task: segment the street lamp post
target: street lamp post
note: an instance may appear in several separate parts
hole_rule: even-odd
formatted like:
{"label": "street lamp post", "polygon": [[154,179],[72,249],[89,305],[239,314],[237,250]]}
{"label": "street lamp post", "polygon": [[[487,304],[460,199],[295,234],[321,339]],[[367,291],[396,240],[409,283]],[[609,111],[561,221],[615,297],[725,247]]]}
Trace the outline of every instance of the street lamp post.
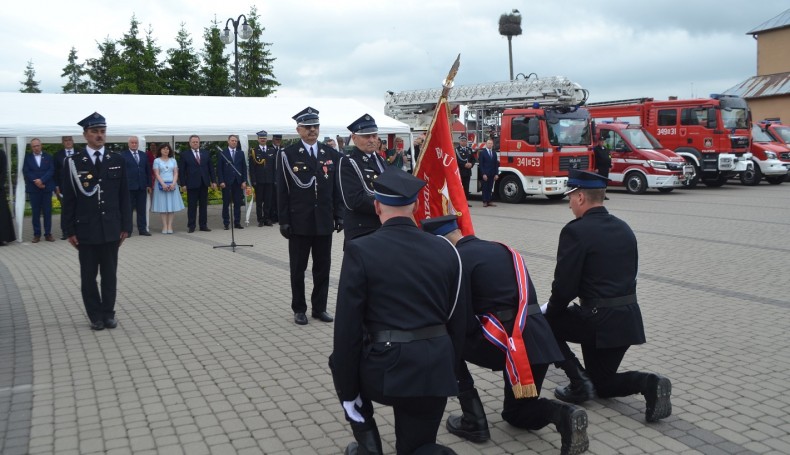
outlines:
{"label": "street lamp post", "polygon": [[[246,40],[250,38],[253,33],[253,29],[248,25],[246,16],[242,14],[235,20],[232,18],[228,18],[224,29],[220,36],[221,41],[226,45],[234,41],[234,55],[235,77],[235,96],[239,96],[240,92],[239,87],[238,45],[239,39]],[[233,24],[233,38],[230,34],[229,24]],[[241,29],[239,32],[239,25],[241,23]]]}
{"label": "street lamp post", "polygon": [[513,9],[511,13],[501,15],[499,21],[499,32],[502,36],[506,36],[508,40],[509,64],[510,71],[509,72],[510,80],[514,80],[513,71],[512,46],[512,36],[517,36],[522,34],[521,21],[521,17],[520,13],[517,9]]}

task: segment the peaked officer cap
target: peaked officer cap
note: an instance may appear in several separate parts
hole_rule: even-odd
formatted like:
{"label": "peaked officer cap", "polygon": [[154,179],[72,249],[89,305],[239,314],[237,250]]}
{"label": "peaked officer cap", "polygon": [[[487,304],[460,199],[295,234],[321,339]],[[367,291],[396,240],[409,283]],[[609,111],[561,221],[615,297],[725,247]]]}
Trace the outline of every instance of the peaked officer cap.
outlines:
{"label": "peaked officer cap", "polygon": [[569,179],[567,184],[570,189],[563,194],[568,194],[578,189],[599,189],[606,188],[608,180],[607,178],[593,172],[571,169],[569,173]]}
{"label": "peaked officer cap", "polygon": [[83,130],[86,130],[90,128],[101,127],[106,127],[106,119],[102,115],[95,111],[94,113],[85,118],[78,123],[78,125],[83,127]]}
{"label": "peaked officer cap", "polygon": [[396,167],[390,167],[377,178],[373,182],[374,196],[376,200],[385,205],[392,206],[404,206],[415,202],[420,191],[427,183]]}
{"label": "peaked officer cap", "polygon": [[307,107],[292,117],[297,123],[297,125],[303,126],[318,125],[320,124],[318,115],[319,111],[311,107]]}
{"label": "peaked officer cap", "polygon": [[263,130],[259,131],[255,134],[259,137],[267,137],[268,135],[267,131]]}
{"label": "peaked officer cap", "polygon": [[441,235],[445,235],[459,228],[457,221],[457,215],[445,215],[445,216],[429,218],[422,220],[421,224],[423,231],[439,236]]}
{"label": "peaked officer cap", "polygon": [[352,134],[361,135],[368,135],[377,133],[378,129],[374,119],[368,114],[364,114],[347,127]]}

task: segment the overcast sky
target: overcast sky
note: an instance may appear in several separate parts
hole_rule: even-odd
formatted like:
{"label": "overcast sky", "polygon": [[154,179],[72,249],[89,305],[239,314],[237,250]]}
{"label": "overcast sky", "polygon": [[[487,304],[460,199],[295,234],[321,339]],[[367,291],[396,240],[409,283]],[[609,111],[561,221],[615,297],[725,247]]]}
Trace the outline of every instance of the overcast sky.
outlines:
{"label": "overcast sky", "polygon": [[145,31],[149,26],[163,51],[175,46],[175,36],[181,22],[191,34],[196,51],[201,49],[203,31],[215,17],[224,25],[226,19],[249,11],[255,3],[265,28],[263,40],[272,44],[275,78],[282,84],[276,95],[351,97],[382,110],[385,92],[438,87],[458,52],[462,62],[455,84],[471,84],[509,79],[507,40],[498,33],[498,17],[516,7],[522,14],[523,35],[513,38],[514,72],[541,76],[566,76],[590,91],[590,102],[649,96],[655,98],[701,96],[723,91],[756,73],[756,41],[745,33],[789,8],[788,0],[675,0],[651,1],[623,0],[508,1],[422,0],[317,0],[253,2],[249,0],[206,1],[202,0],[131,0],[123,2],[87,0],[6,1],[1,11],[0,91],[19,91],[28,59],[32,60],[43,92],[60,93],[65,82],[61,77],[71,46],[77,47],[79,62],[98,56],[96,43],[108,36],[118,40],[127,30],[134,13]]}

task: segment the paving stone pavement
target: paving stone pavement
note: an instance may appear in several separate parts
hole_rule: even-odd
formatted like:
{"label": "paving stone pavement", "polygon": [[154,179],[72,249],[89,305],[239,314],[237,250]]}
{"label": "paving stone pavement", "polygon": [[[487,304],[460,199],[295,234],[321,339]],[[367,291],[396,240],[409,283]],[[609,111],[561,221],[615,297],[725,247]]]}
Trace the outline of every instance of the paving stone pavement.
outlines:
{"label": "paving stone pavement", "polygon": [[[212,248],[230,243],[230,232],[222,230],[218,205],[209,208],[211,232],[186,233],[184,211],[177,216],[175,235],[162,235],[158,218],[151,219],[153,237],[132,236],[122,247],[119,260],[118,329],[90,332],[81,302],[77,253],[66,241],[31,243],[28,219],[24,241],[0,249],[0,454],[117,454],[332,454],[341,453],[352,437],[334,392],[326,360],[331,350],[333,325],[312,320],[304,327],[294,325],[290,305],[287,244],[275,227],[252,227],[236,232],[236,243],[255,245],[234,251]],[[790,185],[761,185],[753,188],[738,185],[635,196],[612,189],[607,207],[633,227],[640,245],[639,296],[649,343],[629,349],[621,368],[661,372],[673,380],[673,415],[659,423],[645,424],[642,396],[587,402],[591,454],[790,454],[790,380],[790,281],[783,277],[790,268]],[[560,228],[573,217],[565,202],[534,197],[521,204],[483,208],[479,200],[472,200],[473,220],[479,237],[507,242],[524,254],[541,302],[548,298]],[[441,428],[437,439],[461,454],[558,453],[560,437],[551,427],[532,432],[512,428],[501,419],[501,375],[472,367],[491,425],[491,441],[481,445],[462,441]],[[393,414],[387,407],[376,408],[386,454],[394,452]],[[334,311],[342,248],[342,234],[334,239],[329,311]],[[565,381],[560,371],[550,368],[542,395]],[[456,399],[449,400],[447,413],[460,410]]]}

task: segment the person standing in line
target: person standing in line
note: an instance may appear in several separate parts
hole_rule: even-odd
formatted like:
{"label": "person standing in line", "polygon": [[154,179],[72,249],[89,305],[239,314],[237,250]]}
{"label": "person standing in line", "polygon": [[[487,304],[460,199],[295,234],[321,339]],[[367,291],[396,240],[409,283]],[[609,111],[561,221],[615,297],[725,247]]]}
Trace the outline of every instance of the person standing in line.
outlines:
{"label": "person standing in line", "polygon": [[193,234],[198,222],[200,231],[210,232],[207,222],[208,188],[216,188],[214,168],[211,164],[210,155],[208,151],[200,148],[200,138],[196,134],[189,137],[190,150],[182,153],[180,160],[180,180],[187,193],[188,221],[188,232]]}
{"label": "person standing in line", "polygon": [[338,175],[338,186],[345,208],[344,224],[345,238],[346,242],[350,240],[373,232],[380,227],[381,223],[374,206],[374,196],[373,183],[385,170],[387,166],[385,162],[376,151],[378,140],[378,129],[374,119],[369,114],[365,114],[348,126],[354,146],[349,155],[340,159]]}
{"label": "person standing in line", "polygon": [[[459,145],[455,148],[459,171],[466,199],[469,200],[470,194],[469,188],[472,172],[472,168],[476,161],[474,155],[474,150],[468,146],[468,138],[464,133],[459,140]],[[467,205],[471,208],[471,203]]]}
{"label": "person standing in line", "polygon": [[327,304],[333,230],[339,232],[343,230],[343,208],[336,181],[336,151],[318,141],[320,126],[318,111],[310,106],[293,116],[297,124],[296,130],[301,139],[280,152],[277,176],[278,210],[281,235],[288,240],[290,275],[292,298],[291,307],[294,313],[294,322],[298,325],[307,325],[304,275],[311,253],[313,262],[312,274],[314,287],[311,295],[312,317],[324,322],[333,322],[333,317],[327,312]]}
{"label": "person standing in line", "polygon": [[[105,150],[106,120],[101,114],[95,112],[78,123],[83,129],[87,145],[84,151],[67,159],[63,170],[63,216],[66,220],[65,227],[69,243],[79,251],[81,290],[84,305],[93,330],[111,329],[117,327],[115,308],[117,289],[117,267],[119,247],[132,231],[132,219],[125,160],[118,154]],[[101,292],[96,282],[97,273],[101,273]]]}
{"label": "person standing in line", "polygon": [[417,196],[426,183],[402,170],[393,168],[388,170],[373,182],[375,194],[375,209],[383,225],[377,231],[347,242],[340,274],[337,298],[337,320],[334,332],[333,350],[329,362],[335,387],[355,439],[346,449],[346,454],[383,454],[372,402],[393,407],[397,454],[437,453],[436,438],[448,397],[458,393],[454,367],[460,363],[466,324],[466,303],[461,293],[462,267],[458,253],[448,240],[420,231],[413,218]]}
{"label": "person standing in line", "polygon": [[235,229],[245,229],[241,224],[241,208],[244,198],[244,191],[246,190],[247,168],[247,164],[244,153],[239,144],[238,136],[231,134],[228,138],[228,146],[220,153],[217,166],[217,175],[222,193],[223,205],[222,210],[222,214],[224,229],[228,231],[231,220],[230,207],[232,201],[233,207],[233,221]]}
{"label": "person standing in line", "polygon": [[147,157],[142,151],[138,150],[139,144],[139,138],[136,136],[131,136],[127,141],[128,148],[121,153],[126,161],[126,165],[130,192],[130,201],[132,209],[136,212],[138,232],[142,236],[149,236],[151,235],[147,228],[147,199],[151,193],[151,177]]}
{"label": "person standing in line", "polygon": [[151,212],[156,213],[160,213],[163,225],[162,234],[173,234],[173,221],[175,213],[184,209],[183,201],[178,186],[178,176],[179,174],[177,162],[173,155],[171,147],[169,143],[163,143],[159,148],[158,156],[153,163],[154,180],[156,181]]}
{"label": "person standing in line", "polygon": [[282,146],[282,134],[273,134],[271,144],[271,148],[275,158],[271,164],[267,169],[270,172],[272,180],[271,203],[268,205],[269,209],[267,210],[268,218],[274,223],[279,223],[278,210],[278,205],[277,196],[278,192],[277,187],[277,178],[280,152],[284,149]]}
{"label": "person standing in line", "polygon": [[407,172],[411,170],[410,163],[410,158],[408,151],[404,150],[404,140],[400,137],[396,137],[394,141],[395,143],[395,147],[387,152],[387,157],[386,161],[389,166],[393,166]]}
{"label": "person standing in line", "polygon": [[[636,371],[616,373],[630,345],[646,343],[642,317],[636,294],[638,263],[638,254],[636,237],[628,224],[609,213],[603,205],[607,178],[588,171],[571,170],[568,182],[569,205],[575,218],[564,227],[560,234],[552,291],[548,302],[544,305],[545,313],[565,359],[557,366],[563,369],[570,380],[569,385],[555,389],[555,396],[560,400],[572,403],[581,403],[597,396],[604,398],[624,396],[640,393],[645,397],[646,405],[645,417],[648,422],[654,422],[671,415],[671,381],[662,375]],[[581,344],[584,368],[569,347],[568,342]],[[580,304],[569,305],[578,296]]]}
{"label": "person standing in line", "polygon": [[4,246],[9,242],[16,240],[15,232],[11,212],[8,203],[6,188],[6,180],[8,169],[8,164],[7,157],[4,150],[0,148],[0,246]]}
{"label": "person standing in line", "polygon": [[[609,150],[606,146],[605,142],[606,138],[602,134],[597,139],[597,143],[593,150],[595,159],[596,173],[607,179],[608,179],[610,170],[612,165],[612,162]],[[609,200],[608,196],[604,196],[604,200]]]}
{"label": "person standing in line", "polygon": [[464,274],[464,290],[470,310],[467,314],[467,332],[463,350],[463,360],[458,369],[459,399],[462,415],[450,415],[445,424],[450,433],[474,442],[484,442],[491,438],[486,415],[466,362],[503,373],[504,396],[501,414],[504,420],[515,427],[535,431],[553,422],[561,436],[561,453],[565,455],[579,454],[587,450],[589,443],[586,431],[588,421],[585,409],[558,401],[539,397],[544,379],[550,364],[564,359],[548,323],[540,310],[536,293],[523,257],[513,249],[501,243],[485,241],[473,235],[463,236],[457,224],[457,215],[424,219],[421,224],[424,231],[445,237],[455,245],[461,258]]}
{"label": "person standing in line", "polygon": [[494,185],[499,178],[499,160],[498,155],[494,150],[494,141],[491,139],[487,139],[485,148],[479,152],[478,156],[479,170],[482,181],[482,198],[484,207],[495,206],[497,205],[491,202]]}
{"label": "person standing in line", "polygon": [[54,161],[51,156],[42,152],[42,144],[38,138],[33,138],[30,143],[32,152],[25,155],[22,171],[26,185],[26,190],[32,211],[32,223],[34,234],[32,244],[40,241],[42,232],[41,225],[41,218],[43,218],[45,240],[51,242],[56,241],[51,233],[52,194],[55,187],[54,170]]}
{"label": "person standing in line", "polygon": [[264,130],[260,130],[257,134],[259,145],[250,151],[249,158],[250,180],[254,189],[256,214],[258,223],[258,227],[267,226],[272,226],[273,224],[269,214],[271,210],[270,206],[273,202],[274,172],[276,157],[276,153],[273,147],[267,147],[267,137],[268,133]]}
{"label": "person standing in line", "polygon": [[[55,194],[58,200],[62,202],[62,195],[60,189],[62,186],[62,179],[63,169],[66,158],[71,156],[77,153],[72,136],[62,136],[61,141],[62,141],[63,149],[59,150],[54,156],[54,170],[55,190]],[[61,234],[61,240],[66,240],[66,238],[63,223],[63,217],[61,216],[60,220]]]}

